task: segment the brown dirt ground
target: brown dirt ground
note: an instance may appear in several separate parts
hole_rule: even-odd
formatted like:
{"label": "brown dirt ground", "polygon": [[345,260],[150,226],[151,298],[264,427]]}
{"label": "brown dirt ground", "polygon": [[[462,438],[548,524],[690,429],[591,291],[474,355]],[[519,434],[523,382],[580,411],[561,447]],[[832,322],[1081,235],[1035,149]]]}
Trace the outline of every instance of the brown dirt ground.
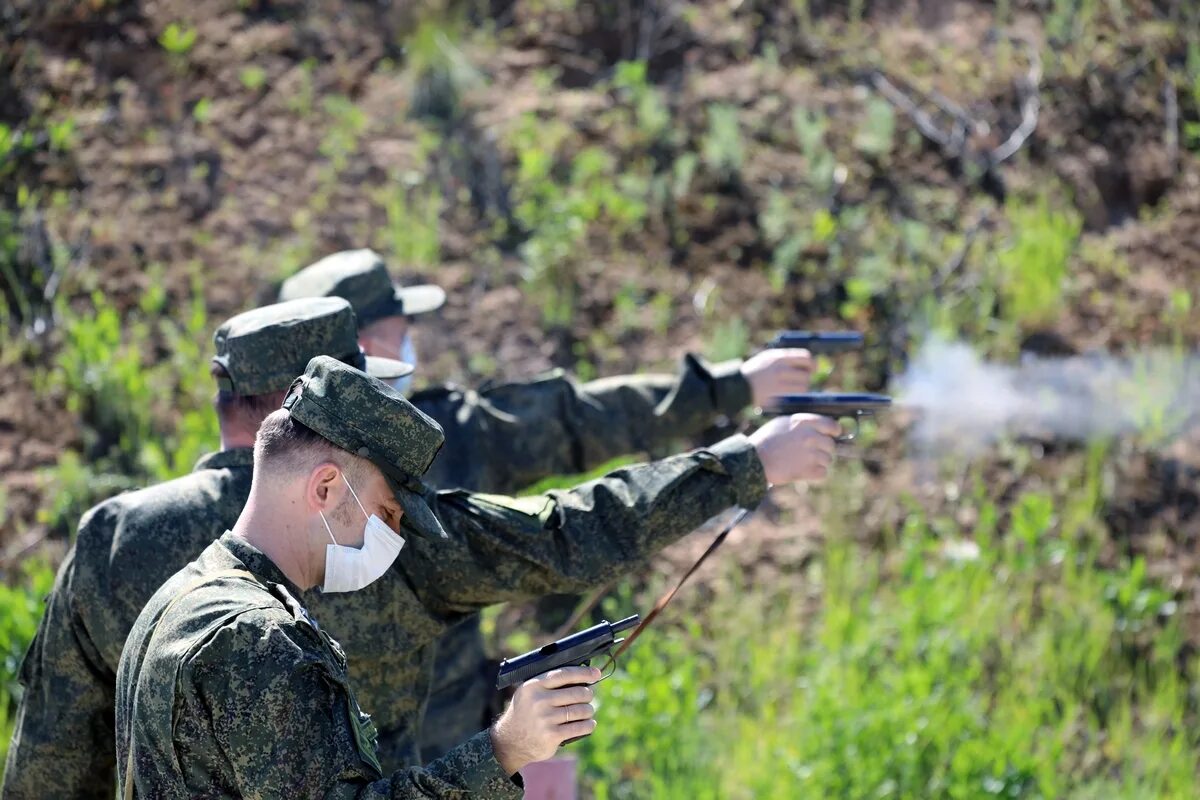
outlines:
{"label": "brown dirt ground", "polygon": [[[588,355],[606,375],[666,363],[711,339],[711,326],[694,309],[695,294],[716,285],[719,316],[741,315],[756,338],[779,326],[839,327],[837,307],[845,292],[836,280],[791,281],[777,296],[761,267],[771,252],[756,221],[770,186],[797,188],[807,165],[797,149],[768,135],[799,104],[822,108],[832,119],[859,119],[869,92],[858,78],[853,42],[790,34],[788,14],[770,2],[704,3],[659,31],[650,77],[666,89],[679,124],[701,131],[707,102],[722,101],[738,106],[749,135],[745,168],[734,186],[702,173],[668,220],[653,219],[631,243],[597,237],[580,267],[582,292],[567,330],[545,330],[520,281],[521,263],[510,249],[479,264],[490,213],[506,203],[503,174],[514,158],[494,143],[526,111],[564,123],[585,140],[624,154],[627,149],[603,120],[612,95],[594,79],[628,52],[621,22],[535,11],[533,2],[492,3],[497,44],[468,46],[466,56],[488,80],[466,97],[468,123],[425,161],[417,140],[422,125],[405,115],[417,90],[411,77],[386,68],[414,14],[346,0],[234,3],[227,0],[147,0],[143,2],[18,4],[23,26],[7,29],[11,72],[0,84],[0,111],[9,122],[40,103],[71,111],[77,122],[76,145],[66,154],[39,153],[25,169],[39,185],[69,190],[70,208],[47,216],[51,236],[71,246],[86,242],[86,265],[64,280],[63,291],[85,309],[88,291],[99,287],[121,307],[133,307],[147,283],[149,264],[163,264],[171,297],[189,295],[187,264],[201,264],[209,313],[215,321],[268,298],[283,269],[325,252],[362,245],[386,220],[371,192],[405,171],[425,171],[453,199],[442,218],[443,259],[437,269],[400,277],[436,279],[451,293],[447,309],[421,332],[429,380],[477,381],[471,366],[481,355],[493,359],[501,378],[574,364],[573,346],[603,329],[610,345]],[[1011,191],[1029,189],[1053,174],[1068,188],[1084,218],[1089,251],[1115,254],[1133,269],[1106,271],[1080,258],[1074,266],[1075,299],[1043,333],[1071,350],[1122,350],[1169,339],[1163,316],[1172,288],[1200,286],[1200,167],[1194,154],[1171,149],[1163,131],[1164,64],[1181,50],[1175,35],[1148,27],[1145,40],[1103,43],[1111,57],[1046,80],[1039,129],[1022,154],[1000,170]],[[938,89],[1004,132],[1016,124],[1015,61],[1006,69],[978,56],[989,47],[992,7],[972,2],[868,3],[875,59],[904,76],[903,65],[940,64],[905,76],[919,86]],[[1106,516],[1115,548],[1152,554],[1156,573],[1200,608],[1193,554],[1200,529],[1200,460],[1194,440],[1157,453],[1121,452]],[[4,536],[10,556],[42,538],[35,514],[48,491],[38,473],[80,442],[79,423],[58,398],[34,391],[33,367],[49,358],[57,344],[53,330],[16,368],[0,370],[0,481],[7,499]],[[902,214],[920,214],[921,197],[935,196],[969,217],[990,201],[898,116],[902,156],[886,162],[851,161],[849,179],[830,204],[872,203]],[[955,500],[906,460],[901,429],[889,422],[865,475],[864,538],[897,523],[897,496],[910,493],[934,513],[957,509]],[[335,94],[351,98],[368,120],[354,157],[321,208],[297,218],[305,200],[323,192],[321,142],[330,129],[321,98]],[[800,538],[765,515],[734,536],[727,555],[751,567],[802,562],[820,539],[815,526]],[[665,336],[625,330],[616,324],[613,297],[627,285],[643,296],[670,294],[674,317]],[[198,42],[185,60],[173,59],[156,41],[169,22],[194,26]],[[1050,480],[1071,450],[1050,448],[1024,485]],[[1017,3],[1015,27],[1040,43],[1045,38],[1032,4]],[[701,535],[664,555],[663,569],[675,572],[705,543]],[[802,521],[811,503],[802,492],[777,497],[778,513]],[[1010,497],[1016,482],[999,459],[988,471]],[[265,70],[265,85],[251,90],[239,77],[247,63]],[[192,110],[201,99],[212,99],[208,122],[198,122]],[[838,4],[810,4],[836,26]],[[1181,116],[1196,120],[1200,111],[1181,93]],[[1200,318],[1183,327],[1187,342],[1200,340]],[[1157,61],[1137,58],[1139,44],[1165,55]],[[671,226],[687,233],[688,246],[672,245]],[[1130,13],[1153,16],[1161,10],[1142,2]],[[558,69],[553,91],[545,91],[546,69]],[[501,179],[491,185],[479,177],[499,166]],[[301,257],[285,249],[309,236]],[[296,105],[310,90],[315,111]],[[774,47],[777,67],[759,56]]]}

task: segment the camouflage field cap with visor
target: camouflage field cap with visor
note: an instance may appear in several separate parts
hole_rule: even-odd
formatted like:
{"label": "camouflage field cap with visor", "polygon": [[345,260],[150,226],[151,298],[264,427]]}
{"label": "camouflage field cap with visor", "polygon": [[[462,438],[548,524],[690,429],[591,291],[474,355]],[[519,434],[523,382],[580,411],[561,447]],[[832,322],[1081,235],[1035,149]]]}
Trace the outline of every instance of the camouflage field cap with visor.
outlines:
{"label": "camouflage field cap with visor", "polygon": [[281,287],[279,300],[289,300],[304,297],[332,296],[344,298],[350,302],[362,326],[390,316],[411,316],[435,310],[444,304],[446,297],[445,291],[437,285],[423,285],[404,287],[394,284],[380,255],[368,248],[334,253],[304,268],[286,280]]}
{"label": "camouflage field cap with visor", "polygon": [[212,360],[224,368],[228,376],[217,379],[220,391],[243,396],[263,395],[286,390],[305,369],[314,356],[327,355],[382,379],[392,379],[412,374],[413,366],[397,360],[365,356],[358,343],[356,318],[349,303],[345,299],[329,297],[302,299],[265,306],[234,316],[219,327],[214,335],[215,355]]}
{"label": "camouflage field cap with visor", "polygon": [[341,449],[369,460],[384,474],[404,511],[406,523],[420,533],[444,538],[446,534],[424,498],[431,490],[419,479],[427,470],[444,442],[444,433],[438,423],[415,407],[391,386],[335,359],[320,356],[312,359],[303,375],[295,380],[283,402],[291,417]]}

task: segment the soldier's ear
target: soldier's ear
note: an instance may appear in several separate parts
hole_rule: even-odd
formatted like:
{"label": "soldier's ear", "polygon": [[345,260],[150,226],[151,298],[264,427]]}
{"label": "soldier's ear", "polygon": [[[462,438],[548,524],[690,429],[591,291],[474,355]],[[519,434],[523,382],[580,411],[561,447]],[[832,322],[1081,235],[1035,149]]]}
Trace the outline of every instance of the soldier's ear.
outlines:
{"label": "soldier's ear", "polygon": [[319,464],[311,470],[305,488],[305,499],[311,511],[327,511],[339,505],[346,485],[341,478],[341,471],[339,466],[331,461],[327,461]]}

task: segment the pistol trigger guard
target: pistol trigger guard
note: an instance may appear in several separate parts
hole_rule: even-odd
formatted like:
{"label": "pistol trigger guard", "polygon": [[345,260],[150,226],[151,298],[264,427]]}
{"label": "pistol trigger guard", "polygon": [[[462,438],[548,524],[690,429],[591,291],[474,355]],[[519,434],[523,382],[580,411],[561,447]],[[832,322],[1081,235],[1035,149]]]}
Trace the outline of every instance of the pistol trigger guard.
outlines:
{"label": "pistol trigger guard", "polygon": [[605,681],[614,674],[617,666],[616,661],[612,654],[612,650],[610,646],[604,653],[609,660],[600,668],[602,675],[594,684]]}
{"label": "pistol trigger guard", "polygon": [[850,443],[856,440],[860,432],[860,421],[862,414],[857,412],[850,417],[854,420],[855,424],[853,433],[845,434],[835,438],[835,443],[841,444]]}

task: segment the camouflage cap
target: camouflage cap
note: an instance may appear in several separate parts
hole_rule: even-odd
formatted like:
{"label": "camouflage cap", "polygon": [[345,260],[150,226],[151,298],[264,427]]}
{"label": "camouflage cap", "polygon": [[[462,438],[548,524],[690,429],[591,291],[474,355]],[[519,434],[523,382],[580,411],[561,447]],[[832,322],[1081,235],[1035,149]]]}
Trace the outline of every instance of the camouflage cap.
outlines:
{"label": "camouflage cap", "polygon": [[386,317],[403,315],[410,316],[435,310],[444,304],[446,296],[444,290],[434,285],[403,287],[393,284],[381,255],[369,249],[357,249],[338,252],[324,258],[301,270],[282,284],[279,300],[287,300],[305,297],[332,296],[345,298],[352,304],[361,326]]}
{"label": "camouflage cap", "polygon": [[297,300],[265,306],[234,316],[219,327],[214,335],[215,355],[212,361],[223,366],[229,378],[218,378],[219,389],[244,396],[262,395],[286,390],[314,356],[328,355],[383,379],[403,377],[413,371],[412,365],[390,359],[365,356],[358,343],[356,319],[349,303],[345,299],[329,297]]}
{"label": "camouflage cap", "polygon": [[392,387],[332,358],[321,356],[312,359],[303,375],[294,381],[283,403],[293,419],[305,425],[339,448],[369,460],[387,477],[412,527],[425,534],[444,537],[445,533],[424,497],[431,491],[420,481],[444,442],[444,433],[438,423],[415,407]]}

